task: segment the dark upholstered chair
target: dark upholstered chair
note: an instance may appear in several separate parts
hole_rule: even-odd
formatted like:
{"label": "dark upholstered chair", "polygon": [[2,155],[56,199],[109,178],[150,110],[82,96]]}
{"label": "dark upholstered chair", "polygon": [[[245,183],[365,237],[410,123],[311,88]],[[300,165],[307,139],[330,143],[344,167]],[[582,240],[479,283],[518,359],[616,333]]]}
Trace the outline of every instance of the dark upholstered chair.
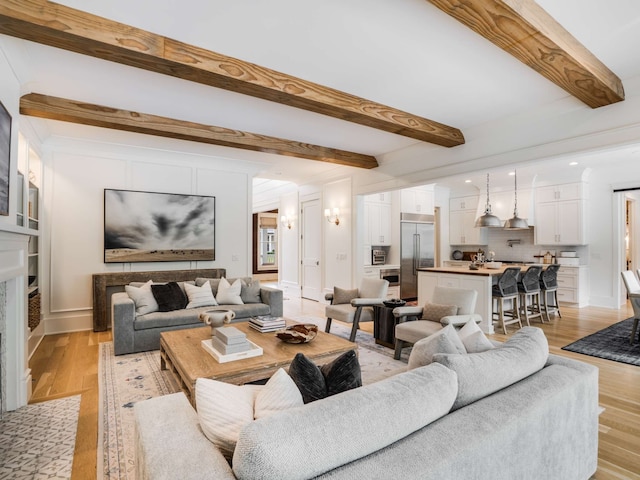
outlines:
{"label": "dark upholstered chair", "polygon": [[[498,279],[496,285],[493,286],[492,294],[492,298],[496,305],[496,309],[493,310],[493,319],[502,327],[504,334],[507,334],[506,326],[512,324],[517,323],[522,327],[519,314],[519,306],[518,278],[520,271],[520,267],[507,267]],[[505,300],[510,300],[512,303],[512,309],[505,311],[504,304]]]}

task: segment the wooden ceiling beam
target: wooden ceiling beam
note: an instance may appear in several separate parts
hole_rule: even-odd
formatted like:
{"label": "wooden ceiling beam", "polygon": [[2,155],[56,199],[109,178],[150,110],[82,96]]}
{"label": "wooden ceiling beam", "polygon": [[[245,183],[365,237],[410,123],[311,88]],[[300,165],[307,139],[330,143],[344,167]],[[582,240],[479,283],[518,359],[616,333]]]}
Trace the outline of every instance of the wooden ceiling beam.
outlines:
{"label": "wooden ceiling beam", "polygon": [[378,166],[376,158],[372,156],[273,137],[235,130],[120,109],[33,93],[20,97],[20,113],[24,115],[145,134],[274,154],[307,159],[361,168],[370,169]]}
{"label": "wooden ceiling beam", "polygon": [[1,0],[0,5],[0,33],[67,50],[248,95],[356,123],[388,132],[447,147],[463,144],[464,138],[461,130],[327,87],[191,45],[61,5],[42,0]]}
{"label": "wooden ceiling beam", "polygon": [[592,108],[597,108],[624,100],[624,90],[621,80],[595,56],[533,0],[427,0],[431,3],[504,50]]}

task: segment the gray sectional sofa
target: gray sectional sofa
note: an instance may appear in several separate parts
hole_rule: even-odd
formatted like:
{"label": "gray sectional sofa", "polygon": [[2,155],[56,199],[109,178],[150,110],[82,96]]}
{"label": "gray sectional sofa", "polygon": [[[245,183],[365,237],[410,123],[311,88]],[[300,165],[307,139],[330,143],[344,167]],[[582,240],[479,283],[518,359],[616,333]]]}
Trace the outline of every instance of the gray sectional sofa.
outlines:
{"label": "gray sectional sofa", "polygon": [[196,413],[182,393],[155,398],[135,404],[137,480],[182,479],[298,479],[315,478],[338,479],[375,479],[468,480],[472,479],[511,480],[544,479],[587,480],[597,469],[598,431],[598,369],[590,365],[550,354],[541,329],[525,327],[500,348],[477,354],[435,354],[433,363],[380,381],[254,421],[241,430],[231,466],[219,451],[202,433]]}
{"label": "gray sectional sofa", "polygon": [[[260,286],[260,303],[247,303],[240,305],[228,305],[210,306],[162,312],[158,311],[141,315],[136,315],[136,309],[133,301],[126,292],[114,293],[111,298],[111,304],[112,332],[115,355],[119,355],[143,351],[160,349],[160,333],[164,331],[200,327],[204,325],[199,318],[200,313],[213,310],[232,310],[237,314],[233,322],[244,321],[253,316],[264,315],[283,316],[283,294],[281,290],[264,286]],[[201,287],[206,281],[210,281],[212,288],[217,290],[217,285],[220,279],[206,278],[196,278],[192,283]],[[132,286],[141,286],[141,282],[134,282]],[[250,282],[252,278],[246,277],[243,281]],[[232,284],[234,279],[228,279]]]}

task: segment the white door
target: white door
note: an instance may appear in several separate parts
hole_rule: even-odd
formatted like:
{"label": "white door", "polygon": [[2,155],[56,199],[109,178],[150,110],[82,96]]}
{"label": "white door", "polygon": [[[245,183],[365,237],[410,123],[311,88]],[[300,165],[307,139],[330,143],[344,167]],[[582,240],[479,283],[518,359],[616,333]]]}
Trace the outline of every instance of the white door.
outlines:
{"label": "white door", "polygon": [[320,200],[312,200],[302,203],[302,297],[316,301],[320,301],[322,297],[321,284],[321,268],[320,264],[321,252],[321,225]]}

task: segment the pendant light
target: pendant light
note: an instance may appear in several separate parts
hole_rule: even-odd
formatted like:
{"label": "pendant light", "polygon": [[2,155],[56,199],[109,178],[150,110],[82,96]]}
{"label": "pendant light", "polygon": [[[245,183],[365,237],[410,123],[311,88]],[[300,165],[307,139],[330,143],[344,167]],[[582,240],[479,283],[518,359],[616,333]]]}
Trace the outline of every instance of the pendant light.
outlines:
{"label": "pendant light", "polygon": [[517,200],[517,175],[514,169],[514,183],[515,187],[514,192],[515,196],[514,197],[515,200],[514,205],[514,216],[510,219],[505,222],[504,228],[507,230],[522,230],[529,229],[528,223],[525,219],[518,217]]}
{"label": "pendant light", "polygon": [[489,194],[489,175],[487,172],[487,193],[486,202],[485,213],[476,220],[475,227],[502,227],[502,223],[498,217],[492,214],[490,201]]}

